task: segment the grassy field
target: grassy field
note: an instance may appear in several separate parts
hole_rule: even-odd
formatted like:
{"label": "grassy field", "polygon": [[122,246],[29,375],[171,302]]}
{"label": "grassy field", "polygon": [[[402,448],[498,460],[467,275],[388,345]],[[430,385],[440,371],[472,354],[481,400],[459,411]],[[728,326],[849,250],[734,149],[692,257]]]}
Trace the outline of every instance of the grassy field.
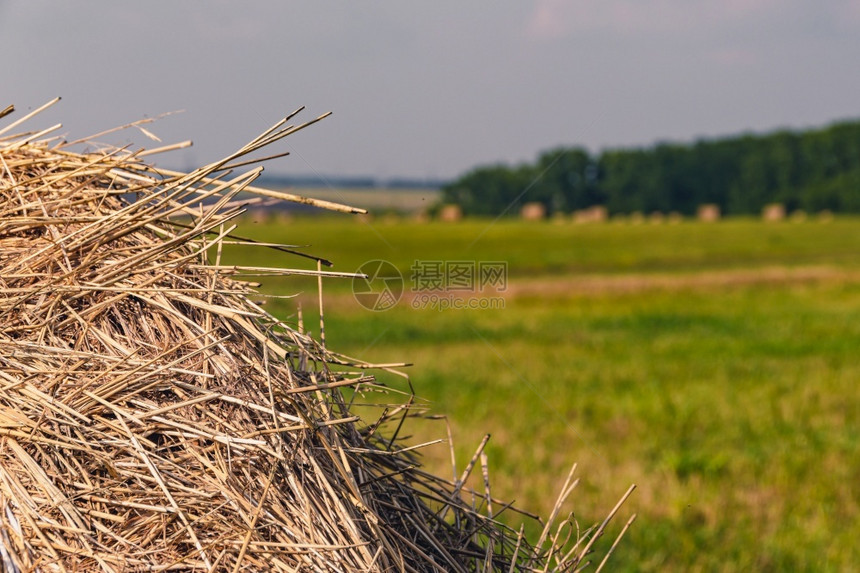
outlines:
{"label": "grassy field", "polygon": [[[733,220],[710,224],[580,226],[481,220],[457,223],[359,222],[340,217],[249,225],[242,232],[261,240],[296,244],[336,262],[333,270],[353,271],[370,259],[386,259],[402,271],[408,292],[413,261],[506,261],[509,273],[503,309],[443,311],[412,308],[408,297],[386,312],[365,311],[353,298],[349,279],[326,280],[326,336],[329,347],[374,362],[406,361],[417,393],[428,400],[432,411],[449,416],[461,469],[485,433],[493,434],[488,447],[494,494],[545,516],[571,463],[578,462],[581,483],[572,504],[582,526],[600,519],[632,482],[639,487],[620,514],[614,533],[633,511],[640,516],[611,560],[616,569],[634,571],[692,570],[723,571],[842,571],[860,563],[860,389],[860,219],[767,224],[752,220]],[[266,281],[265,292],[298,293],[297,299],[269,299],[270,310],[294,322],[296,303],[303,300],[306,325],[314,325],[315,282],[290,278]],[[225,253],[225,258],[242,264],[314,267],[300,259],[259,248]],[[427,464],[437,473],[451,475],[447,446],[433,446],[425,452]],[[415,424],[413,441],[445,436],[444,425]]]}

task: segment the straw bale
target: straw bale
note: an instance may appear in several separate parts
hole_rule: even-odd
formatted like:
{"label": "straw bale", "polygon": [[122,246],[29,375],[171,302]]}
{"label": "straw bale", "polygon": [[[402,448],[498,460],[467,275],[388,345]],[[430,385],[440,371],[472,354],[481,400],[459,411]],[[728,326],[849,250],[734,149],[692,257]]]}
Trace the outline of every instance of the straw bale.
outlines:
{"label": "straw bale", "polygon": [[715,204],[703,204],[698,207],[697,214],[697,220],[704,222],[714,222],[719,220],[721,216],[721,211],[719,205]]}
{"label": "straw bale", "polygon": [[444,204],[439,213],[439,220],[446,222],[455,222],[460,221],[463,217],[462,209],[459,205],[453,204]]}
{"label": "straw bale", "polygon": [[[414,449],[396,437],[413,399],[383,410],[379,419],[368,424],[350,410],[349,395],[383,388],[368,372],[372,366],[328,351],[323,344],[262,310],[251,298],[256,292],[247,275],[306,274],[345,276],[320,270],[326,262],[282,246],[270,247],[315,260],[316,270],[235,267],[220,263],[224,243],[254,244],[236,234],[232,220],[250,204],[274,198],[359,214],[362,210],[252,187],[260,167],[236,176],[231,169],[245,156],[320,119],[293,126],[289,116],[229,157],[185,175],[161,170],[140,160],[147,153],[107,147],[81,153],[46,130],[8,135],[22,120],[0,129],[0,504],[0,555],[3,571],[441,571],[569,569],[584,559],[606,524],[570,541],[551,534],[566,523],[561,514],[548,521],[544,535],[533,545],[497,522],[488,507],[505,504],[464,487],[469,473],[453,482],[426,473]],[[559,499],[562,503],[576,483],[569,480]]]}
{"label": "straw bale", "polygon": [[573,215],[573,219],[575,223],[600,223],[605,222],[608,218],[608,211],[606,207],[601,205],[596,205],[584,209],[575,211]]}
{"label": "straw bale", "polygon": [[521,218],[528,221],[536,221],[543,220],[546,216],[546,208],[543,203],[537,202],[528,202],[523,205],[520,212]]}
{"label": "straw bale", "polygon": [[775,222],[784,220],[786,216],[786,209],[784,204],[780,203],[772,203],[764,206],[762,210],[762,219],[766,222]]}

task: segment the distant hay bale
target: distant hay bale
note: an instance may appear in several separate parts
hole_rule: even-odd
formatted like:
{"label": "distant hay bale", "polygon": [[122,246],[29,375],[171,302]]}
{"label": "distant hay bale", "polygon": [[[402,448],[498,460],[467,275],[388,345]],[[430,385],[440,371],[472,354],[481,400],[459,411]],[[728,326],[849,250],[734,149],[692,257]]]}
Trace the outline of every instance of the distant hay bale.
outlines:
{"label": "distant hay bale", "polygon": [[520,215],[523,220],[530,221],[538,221],[543,220],[546,216],[546,207],[541,202],[528,202],[523,205],[520,212]]}
{"label": "distant hay bale", "polygon": [[832,211],[826,209],[819,212],[817,216],[818,220],[825,223],[833,221],[834,215]]}
{"label": "distant hay bale", "polygon": [[599,205],[590,207],[592,223],[593,222],[599,223],[608,221],[608,210],[605,206]]}
{"label": "distant hay bale", "polygon": [[[618,507],[597,527],[582,533],[557,509],[534,545],[496,521],[494,510],[504,505],[489,493],[466,488],[475,459],[455,482],[423,471],[414,447],[397,438],[405,418],[420,415],[408,401],[381,409],[381,418],[368,423],[352,411],[346,393],[388,392],[368,371],[374,366],[331,352],[324,344],[257,307],[252,277],[283,275],[353,276],[320,270],[327,262],[283,246],[261,245],[236,233],[234,221],[247,206],[272,198],[357,214],[360,209],[253,187],[261,168],[237,176],[232,169],[242,158],[324,117],[293,127],[287,117],[233,155],[187,174],[162,171],[140,161],[143,153],[109,147],[81,153],[50,135],[51,130],[5,135],[46,106],[0,129],[0,377],[0,555],[4,572],[39,571],[568,571],[582,564]],[[312,261],[312,270],[222,265],[224,244],[271,248]],[[571,474],[559,497],[559,509],[575,485]]]}
{"label": "distant hay bale", "polygon": [[644,214],[640,211],[635,211],[629,214],[629,222],[634,225],[639,225],[645,222],[645,218]]}
{"label": "distant hay bale", "polygon": [[806,212],[802,209],[798,209],[793,211],[790,216],[790,220],[797,223],[806,221],[808,217]]}
{"label": "distant hay bale", "polygon": [[721,219],[721,214],[719,205],[713,204],[703,204],[699,206],[697,213],[697,220],[704,222],[715,222]]}
{"label": "distant hay bale", "polygon": [[682,214],[676,211],[669,212],[668,219],[669,224],[676,224],[682,222],[683,218]]}
{"label": "distant hay bale", "polygon": [[446,204],[441,207],[439,214],[439,220],[446,222],[455,222],[460,221],[463,217],[462,208],[456,204]]}
{"label": "distant hay bale", "polygon": [[764,206],[762,212],[762,219],[766,222],[774,222],[783,221],[786,216],[786,212],[785,205],[781,203],[772,203]]}
{"label": "distant hay bale", "polygon": [[596,205],[584,209],[575,211],[573,216],[574,222],[579,224],[588,223],[600,223],[605,222],[608,218],[608,211],[606,207],[601,205]]}
{"label": "distant hay bale", "polygon": [[650,223],[655,224],[661,224],[665,221],[665,217],[663,213],[659,211],[655,211],[650,214],[648,219]]}

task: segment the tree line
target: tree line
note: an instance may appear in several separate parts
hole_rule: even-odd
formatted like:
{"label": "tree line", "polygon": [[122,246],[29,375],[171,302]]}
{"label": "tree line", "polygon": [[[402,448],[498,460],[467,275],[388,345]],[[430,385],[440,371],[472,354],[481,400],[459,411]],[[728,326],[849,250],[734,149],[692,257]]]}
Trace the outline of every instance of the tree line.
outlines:
{"label": "tree line", "polygon": [[662,143],[646,148],[606,150],[595,155],[580,147],[562,147],[542,152],[534,163],[515,166],[497,165],[479,167],[442,187],[443,202],[459,204],[465,214],[496,215],[505,212],[516,212],[522,203],[536,201],[544,205],[548,213],[567,213],[601,204],[611,213],[654,212],[676,212],[692,216],[700,204],[717,204],[725,214],[758,214],[767,203],[783,203],[787,210],[860,212],[860,121],[845,121],[820,129],[798,131],[782,130],[767,134],[700,140],[690,144]]}

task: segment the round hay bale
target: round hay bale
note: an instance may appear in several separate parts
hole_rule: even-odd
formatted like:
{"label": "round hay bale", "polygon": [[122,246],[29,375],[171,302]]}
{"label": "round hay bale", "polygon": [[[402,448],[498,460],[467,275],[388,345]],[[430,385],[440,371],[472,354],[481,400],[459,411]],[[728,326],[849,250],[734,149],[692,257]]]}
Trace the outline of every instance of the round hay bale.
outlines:
{"label": "round hay bale", "polygon": [[441,207],[439,214],[439,220],[445,222],[457,222],[463,219],[463,215],[462,208],[456,204],[446,204]]}
{"label": "round hay bale", "polygon": [[523,220],[530,221],[539,221],[546,218],[546,208],[544,204],[539,202],[528,202],[523,205],[520,211],[520,215]]}
{"label": "round hay bale", "polygon": [[783,221],[786,217],[786,209],[784,204],[780,203],[771,203],[764,206],[762,210],[762,220],[766,222],[774,222]]}
{"label": "round hay bale", "polygon": [[701,204],[697,210],[697,219],[702,222],[715,222],[720,220],[721,216],[721,211],[719,205],[715,204]]}
{"label": "round hay bale", "polygon": [[0,553],[4,571],[432,571],[568,569],[583,559],[603,529],[566,546],[545,535],[533,546],[465,500],[464,480],[453,482],[423,472],[413,448],[395,439],[411,399],[368,424],[351,412],[343,392],[381,389],[362,362],[329,352],[322,344],[267,313],[250,300],[255,292],[243,274],[325,274],[318,259],[317,270],[228,267],[219,262],[224,242],[254,243],[235,234],[233,221],[257,195],[354,213],[362,210],[252,187],[260,168],[238,176],[229,175],[231,163],[320,119],[290,127],[287,118],[233,155],[188,174],[171,173],[141,162],[138,153],[109,148],[79,154],[44,132],[8,135],[21,121],[0,129],[0,406]]}

